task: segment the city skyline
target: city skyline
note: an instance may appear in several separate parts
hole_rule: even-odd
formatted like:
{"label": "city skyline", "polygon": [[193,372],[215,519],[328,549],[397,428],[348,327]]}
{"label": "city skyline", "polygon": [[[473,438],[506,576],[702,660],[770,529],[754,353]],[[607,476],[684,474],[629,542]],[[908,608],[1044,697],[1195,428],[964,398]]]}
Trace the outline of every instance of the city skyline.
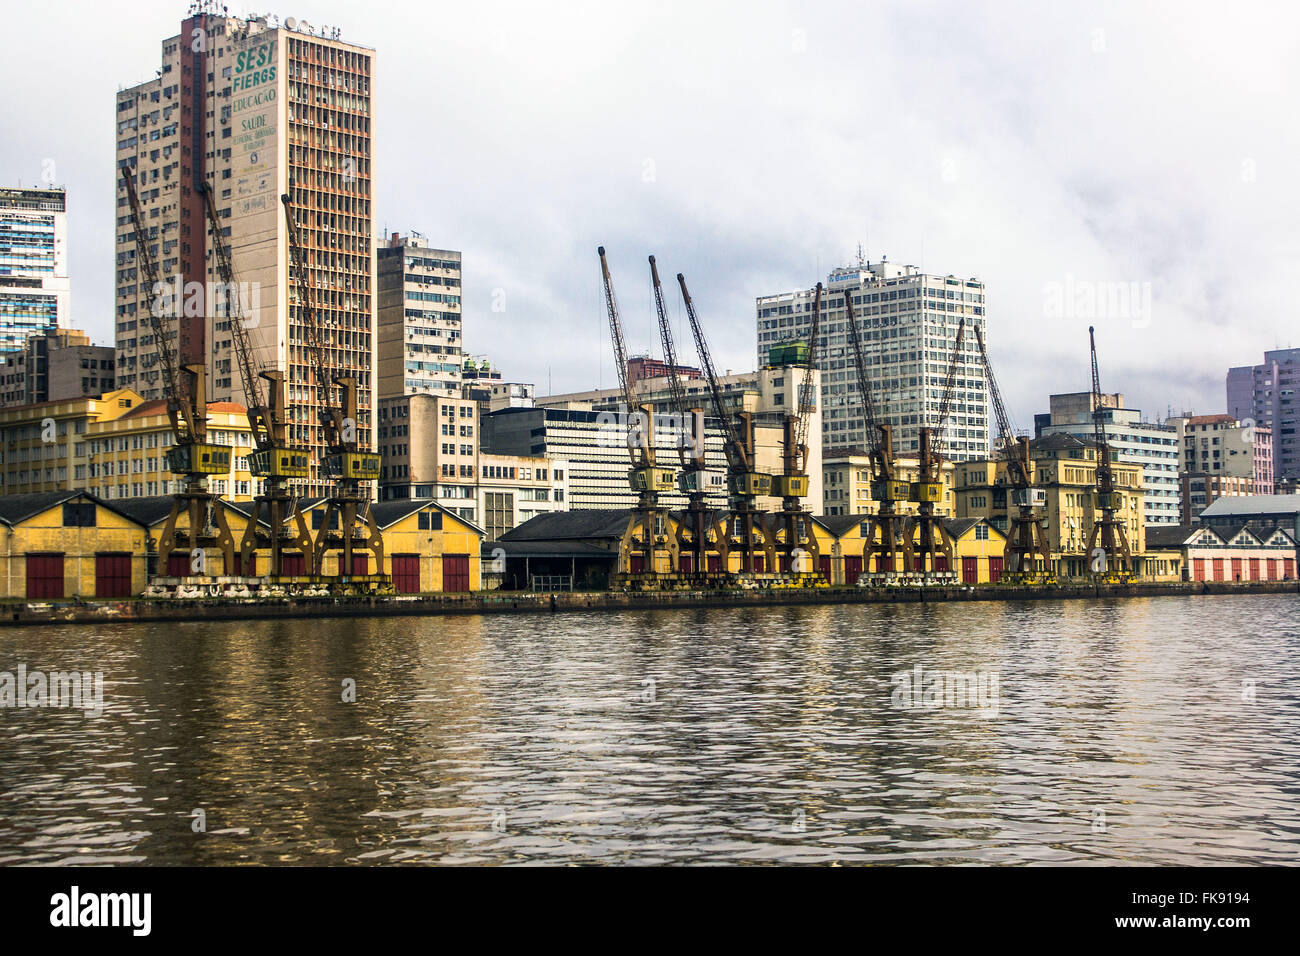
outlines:
{"label": "city skyline", "polygon": [[[1017,424],[1024,429],[1052,392],[1085,388],[1087,379],[1086,327],[1097,324],[1104,385],[1151,414],[1222,411],[1225,370],[1289,342],[1283,281],[1296,244],[1281,216],[1295,187],[1280,172],[1296,138],[1266,94],[1295,79],[1284,25],[1247,44],[1232,39],[1257,29],[1259,16],[1169,18],[1094,8],[1023,12],[1009,25],[1000,12],[933,9],[933,16],[884,5],[877,16],[746,6],[746,17],[663,5],[661,17],[595,8],[547,12],[508,6],[429,12],[399,7],[382,19],[327,0],[275,12],[342,29],[342,39],[376,49],[376,149],[384,169],[376,183],[375,232],[417,230],[438,247],[464,250],[466,351],[489,354],[506,375],[556,392],[610,385],[614,379],[592,250],[601,241],[610,248],[633,351],[657,353],[644,255],[687,273],[722,366],[742,371],[752,364],[754,299],[784,288],[806,288],[852,258],[856,247],[933,273],[980,277],[988,289],[989,345]],[[184,16],[186,4],[149,3],[95,31],[70,31],[68,51],[84,68],[48,77],[47,95],[16,103],[0,155],[0,176],[8,183],[68,188],[74,324],[104,342],[112,339],[113,141],[105,106]],[[441,68],[465,81],[431,97],[426,82],[430,36]],[[32,44],[6,60],[6,74],[29,74],[42,49]],[[12,14],[15,34],[37,27],[42,17],[26,9]],[[1219,114],[1219,134],[1207,143],[1193,124]],[[1089,314],[1087,301],[1116,303],[1125,315]],[[51,98],[65,105],[53,120],[45,114]]]}

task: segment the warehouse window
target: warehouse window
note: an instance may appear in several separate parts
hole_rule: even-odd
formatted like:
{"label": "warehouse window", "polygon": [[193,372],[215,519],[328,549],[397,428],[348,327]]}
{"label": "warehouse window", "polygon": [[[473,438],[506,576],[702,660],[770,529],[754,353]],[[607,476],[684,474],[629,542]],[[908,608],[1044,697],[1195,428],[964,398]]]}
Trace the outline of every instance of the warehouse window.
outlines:
{"label": "warehouse window", "polygon": [[96,527],[96,509],[93,502],[71,502],[63,505],[63,527]]}

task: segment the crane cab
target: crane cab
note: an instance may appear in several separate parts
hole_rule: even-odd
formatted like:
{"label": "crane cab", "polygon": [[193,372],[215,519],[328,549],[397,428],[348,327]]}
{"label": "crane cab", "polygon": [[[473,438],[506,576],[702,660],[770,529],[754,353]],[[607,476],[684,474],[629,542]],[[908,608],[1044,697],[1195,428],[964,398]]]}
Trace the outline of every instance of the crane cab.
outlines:
{"label": "crane cab", "polygon": [[325,456],[321,461],[327,478],[335,480],[356,480],[365,481],[378,479],[380,472],[380,456],[372,453],[354,452],[341,452]]}
{"label": "crane cab", "polygon": [[753,472],[747,472],[739,474],[730,475],[728,479],[728,492],[730,496],[749,497],[769,496],[772,492],[772,475]]}
{"label": "crane cab", "polygon": [[272,448],[255,451],[248,455],[249,472],[255,477],[305,478],[309,476],[309,456],[305,450],[293,448]]}
{"label": "crane cab", "polygon": [[871,494],[873,499],[878,502],[892,502],[910,499],[910,487],[908,482],[897,480],[876,479],[871,482]]}
{"label": "crane cab", "polygon": [[774,475],[772,479],[772,494],[779,497],[806,497],[809,492],[809,479],[807,475]]}
{"label": "crane cab", "polygon": [[226,475],[230,472],[231,460],[231,447],[223,445],[196,442],[183,444],[174,446],[167,451],[168,468],[175,474],[188,475]]}
{"label": "crane cab", "polygon": [[919,482],[911,482],[908,488],[908,501],[923,503],[941,503],[943,495],[943,485],[939,482]]}
{"label": "crane cab", "polygon": [[1013,489],[1011,493],[1011,502],[1013,506],[1020,508],[1041,508],[1046,506],[1046,491],[1041,488],[1025,488],[1021,489]]}
{"label": "crane cab", "polygon": [[675,488],[673,470],[665,467],[651,466],[632,469],[629,473],[629,480],[632,490],[639,492],[670,492]]}
{"label": "crane cab", "polygon": [[706,492],[704,474],[703,470],[683,470],[677,474],[677,487],[680,492],[687,495]]}
{"label": "crane cab", "polygon": [[1112,491],[1107,493],[1097,492],[1097,508],[1104,511],[1118,511],[1123,510],[1123,497],[1121,493],[1117,491]]}

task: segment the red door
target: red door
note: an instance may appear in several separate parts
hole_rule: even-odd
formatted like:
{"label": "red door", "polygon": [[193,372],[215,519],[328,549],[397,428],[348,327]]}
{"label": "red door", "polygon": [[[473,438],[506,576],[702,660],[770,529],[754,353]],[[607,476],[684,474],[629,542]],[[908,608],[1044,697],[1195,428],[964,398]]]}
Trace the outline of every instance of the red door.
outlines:
{"label": "red door", "polygon": [[41,599],[62,598],[64,594],[64,554],[26,554],[27,579],[26,584],[26,596],[30,599]]}
{"label": "red door", "polygon": [[721,569],[721,559],[719,555],[715,554],[707,554],[707,571],[710,573],[718,573]]}
{"label": "red door", "polygon": [[828,555],[819,555],[818,560],[818,570],[828,584],[832,582],[832,572],[831,557]]}
{"label": "red door", "polygon": [[1249,558],[1249,580],[1260,580],[1260,559],[1256,558]]}
{"label": "red door", "polygon": [[634,574],[638,574],[643,572],[645,568],[644,556],[639,554],[630,555],[630,572]]}
{"label": "red door", "polygon": [[856,586],[863,570],[863,556],[844,556],[845,583],[850,586]]}
{"label": "red door", "polygon": [[1232,580],[1237,581],[1242,580],[1243,564],[1243,559],[1233,557],[1231,561]]}
{"label": "red door", "polygon": [[132,592],[131,571],[131,555],[127,553],[102,553],[96,555],[96,597],[105,598],[130,597]]}
{"label": "red door", "polygon": [[1205,581],[1205,559],[1201,558],[1192,558],[1192,564],[1193,580],[1198,581]]}
{"label": "red door", "polygon": [[989,562],[989,579],[990,583],[997,583],[1000,579],[1003,569],[1003,558],[1000,556],[990,556],[988,560]]}
{"label": "red door", "polygon": [[301,552],[296,551],[292,552],[282,552],[281,557],[281,572],[283,576],[301,576],[305,574],[305,564],[304,557]]}
{"label": "red door", "polygon": [[935,570],[945,572],[949,570],[948,557],[944,554],[937,554],[935,557]]}
{"label": "red door", "polygon": [[470,591],[469,560],[469,555],[443,555],[443,591],[448,592],[466,592]]}
{"label": "red door", "polygon": [[351,576],[364,576],[369,574],[369,554],[365,553],[353,553],[352,558]]}
{"label": "red door", "polygon": [[965,584],[974,584],[978,583],[977,557],[962,557],[962,582]]}
{"label": "red door", "polygon": [[752,559],[753,565],[753,569],[755,573],[765,573],[765,555],[761,554],[755,554]]}
{"label": "red door", "polygon": [[1277,574],[1276,559],[1270,558],[1266,560],[1266,571],[1268,580],[1275,580]]}
{"label": "red door", "polygon": [[1224,581],[1224,559],[1220,558],[1212,558],[1213,581]]}
{"label": "red door", "polygon": [[394,555],[392,559],[392,574],[395,590],[399,593],[420,593],[420,568],[418,555]]}
{"label": "red door", "polygon": [[241,574],[245,576],[257,576],[257,557],[255,553],[249,555],[247,562],[242,562],[238,555],[235,560],[242,566]]}
{"label": "red door", "polygon": [[168,558],[166,575],[170,577],[183,577],[191,575],[191,553],[184,549],[172,550]]}
{"label": "red door", "polygon": [[693,572],[693,555],[684,553],[680,555],[679,563],[680,572],[689,574]]}
{"label": "red door", "polygon": [[1295,562],[1293,558],[1283,558],[1284,578],[1287,579],[1294,579],[1295,575]]}

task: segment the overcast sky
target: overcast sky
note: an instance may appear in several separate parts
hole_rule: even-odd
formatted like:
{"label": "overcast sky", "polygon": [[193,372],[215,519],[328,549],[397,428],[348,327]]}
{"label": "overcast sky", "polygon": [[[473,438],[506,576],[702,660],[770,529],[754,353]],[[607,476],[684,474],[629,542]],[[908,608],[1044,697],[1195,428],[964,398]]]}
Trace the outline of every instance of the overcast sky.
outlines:
{"label": "overcast sky", "polygon": [[[1259,362],[1264,349],[1300,345],[1293,280],[1298,262],[1300,14],[1278,3],[844,3],[692,2],[416,3],[297,0],[273,12],[343,29],[343,38],[375,48],[376,232],[416,230],[465,256],[465,346],[498,362],[507,378],[561,391],[614,384],[595,246],[607,246],[632,352],[658,351],[645,256],[655,253],[666,278],[685,272],[721,369],[752,369],[756,361],[754,297],[811,285],[863,245],[867,255],[987,282],[989,346],[1014,419],[1024,429],[1052,392],[1088,388],[1087,325],[1097,324],[1103,386],[1155,418],[1173,410],[1223,411],[1226,367]],[[38,185],[49,162],[69,195],[74,322],[107,344],[112,341],[114,93],[154,74],[163,39],[177,32],[187,4],[138,0],[122,6],[49,0],[6,7],[0,183]],[[1087,315],[1088,296],[1106,283],[1137,284],[1126,315]],[[693,363],[695,349],[681,339],[678,357]],[[269,12],[231,4],[230,13]]]}

